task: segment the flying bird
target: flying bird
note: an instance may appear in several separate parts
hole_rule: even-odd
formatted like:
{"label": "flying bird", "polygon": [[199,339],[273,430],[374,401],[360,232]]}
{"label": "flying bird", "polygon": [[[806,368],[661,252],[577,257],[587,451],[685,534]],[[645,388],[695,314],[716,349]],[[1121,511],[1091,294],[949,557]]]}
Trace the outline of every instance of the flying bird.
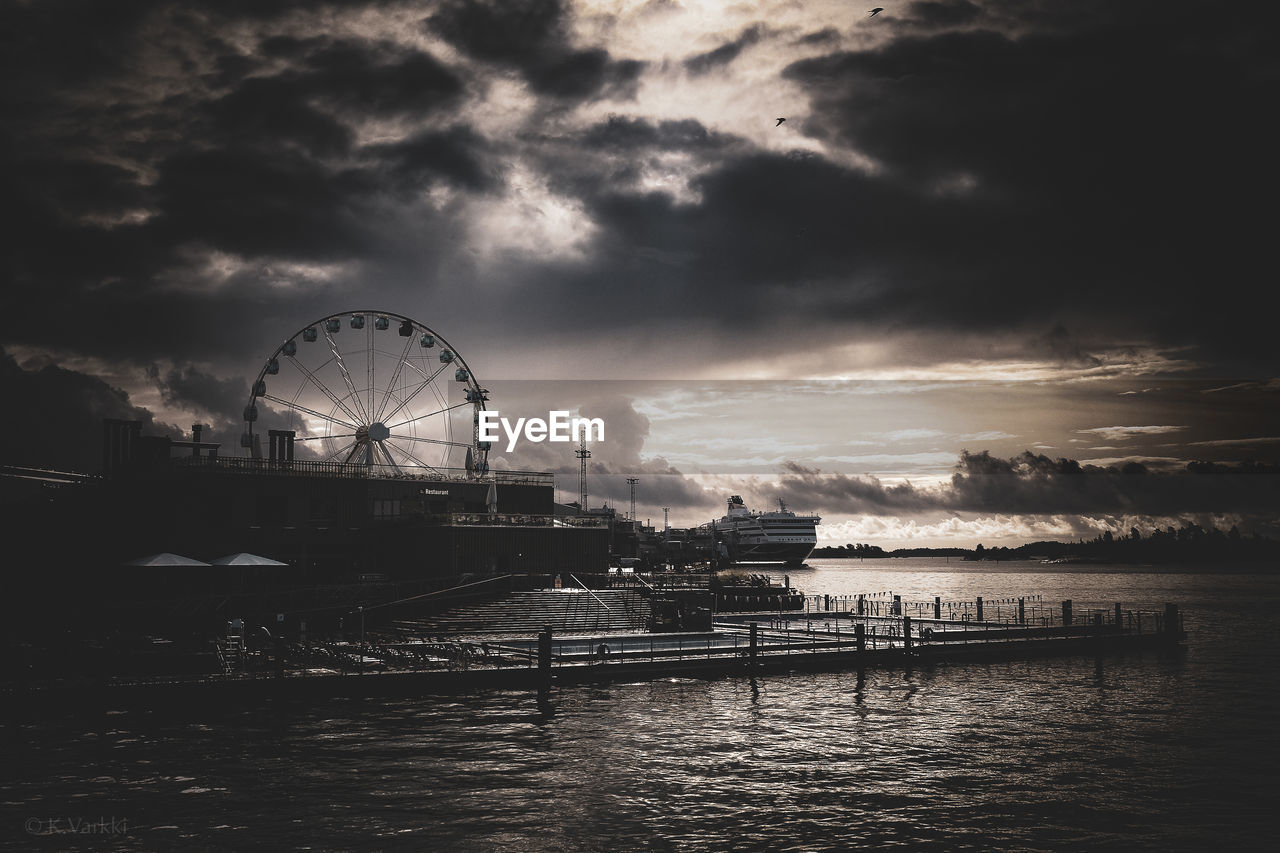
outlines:
{"label": "flying bird", "polygon": [[883,7],[876,7],[869,11],[868,17],[873,17],[879,13],[883,11]]}
{"label": "flying bird", "polygon": [[776,123],[775,127],[779,126],[784,122],[787,120],[783,117],[780,117],[776,119]]}

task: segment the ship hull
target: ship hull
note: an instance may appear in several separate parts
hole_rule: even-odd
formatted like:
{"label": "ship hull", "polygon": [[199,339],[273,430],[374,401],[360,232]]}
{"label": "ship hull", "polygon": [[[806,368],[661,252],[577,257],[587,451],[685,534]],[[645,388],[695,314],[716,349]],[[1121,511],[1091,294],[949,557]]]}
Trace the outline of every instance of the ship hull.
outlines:
{"label": "ship hull", "polygon": [[735,564],[769,564],[800,565],[810,556],[817,542],[798,542],[792,543],[766,542],[764,543],[747,543],[729,544],[729,559]]}

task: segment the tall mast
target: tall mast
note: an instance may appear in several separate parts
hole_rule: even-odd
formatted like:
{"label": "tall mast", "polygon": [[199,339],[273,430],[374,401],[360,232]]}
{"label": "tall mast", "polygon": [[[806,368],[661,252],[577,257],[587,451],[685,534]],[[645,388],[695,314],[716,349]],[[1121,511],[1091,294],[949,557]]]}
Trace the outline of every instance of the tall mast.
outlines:
{"label": "tall mast", "polygon": [[579,481],[580,507],[582,512],[586,512],[587,508],[586,474],[587,470],[587,459],[591,457],[591,453],[586,447],[586,442],[585,437],[581,440],[580,447],[574,452],[580,461],[580,476]]}

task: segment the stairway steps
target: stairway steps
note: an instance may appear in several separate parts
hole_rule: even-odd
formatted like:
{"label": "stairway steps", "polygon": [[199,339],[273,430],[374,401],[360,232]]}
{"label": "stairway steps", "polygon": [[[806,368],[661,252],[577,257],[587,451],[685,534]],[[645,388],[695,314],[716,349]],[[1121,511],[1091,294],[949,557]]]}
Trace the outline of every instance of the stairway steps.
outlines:
{"label": "stairway steps", "polygon": [[472,602],[431,617],[397,620],[390,627],[393,632],[403,635],[466,633],[512,633],[527,634],[539,631],[549,624],[553,630],[562,633],[580,633],[636,630],[647,614],[647,601],[633,591],[603,590],[592,594],[581,592],[537,591],[509,593],[500,598],[482,602]]}

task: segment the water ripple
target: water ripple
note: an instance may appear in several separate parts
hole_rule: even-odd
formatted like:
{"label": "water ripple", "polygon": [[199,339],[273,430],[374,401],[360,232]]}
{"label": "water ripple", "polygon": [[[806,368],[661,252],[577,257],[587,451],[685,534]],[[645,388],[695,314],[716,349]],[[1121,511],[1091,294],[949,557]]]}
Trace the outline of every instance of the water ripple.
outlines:
{"label": "water ripple", "polygon": [[[27,817],[57,814],[125,817],[130,831],[110,841],[117,850],[150,850],[186,845],[225,849],[674,850],[1088,850],[1265,849],[1275,799],[1275,716],[1280,639],[1275,607],[1239,609],[1252,600],[1280,601],[1280,581],[1264,576],[1156,575],[1154,581],[1118,575],[1036,575],[1052,597],[1072,597],[1089,581],[1100,599],[1135,596],[1143,583],[1185,607],[1193,638],[1185,655],[1169,659],[1153,654],[932,667],[918,670],[786,674],[749,678],[676,679],[561,690],[546,714],[528,693],[500,691],[472,697],[267,703],[263,707],[79,714],[4,725],[5,763],[0,792],[11,829]],[[863,588],[959,596],[961,586],[994,593],[995,581],[1020,584],[1019,575],[868,572]],[[5,836],[6,846],[25,850],[33,840],[19,831]],[[810,579],[833,585],[850,574],[843,568]]]}

